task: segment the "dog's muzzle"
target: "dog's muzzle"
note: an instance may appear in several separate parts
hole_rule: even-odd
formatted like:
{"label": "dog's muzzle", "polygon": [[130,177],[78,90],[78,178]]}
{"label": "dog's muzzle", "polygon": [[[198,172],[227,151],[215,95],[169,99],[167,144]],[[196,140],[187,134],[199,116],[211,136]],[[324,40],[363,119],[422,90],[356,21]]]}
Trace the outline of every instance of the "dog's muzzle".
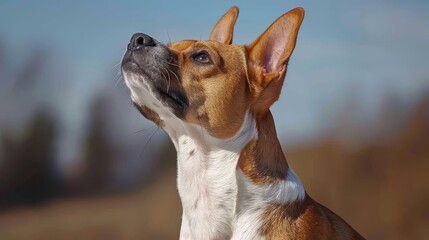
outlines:
{"label": "dog's muzzle", "polygon": [[[154,96],[166,106],[177,116],[182,116],[188,105],[188,100],[182,88],[180,76],[178,69],[176,60],[177,56],[165,45],[151,37],[143,33],[135,33],[132,37],[127,47],[127,50],[122,60],[122,72],[125,80],[128,81],[127,76],[134,76],[132,80],[142,83],[141,86],[149,86]],[[148,103],[136,103],[142,105],[148,105]],[[156,109],[151,109],[155,111]]]}

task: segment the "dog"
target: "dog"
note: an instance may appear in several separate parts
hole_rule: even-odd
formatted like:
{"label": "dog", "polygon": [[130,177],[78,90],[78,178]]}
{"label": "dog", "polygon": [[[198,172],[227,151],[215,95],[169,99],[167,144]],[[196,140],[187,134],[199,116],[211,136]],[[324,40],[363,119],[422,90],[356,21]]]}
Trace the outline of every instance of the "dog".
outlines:
{"label": "dog", "polygon": [[304,17],[304,9],[296,8],[286,13],[273,22],[254,42],[245,46],[232,44],[234,26],[239,13],[238,7],[232,7],[217,23],[211,32],[209,41],[186,40],[166,45],[143,33],[137,33],[132,36],[121,64],[123,78],[131,93],[131,101],[144,117],[154,122],[168,134],[177,151],[177,184],[183,210],[180,239],[268,239],[362,239],[364,238],[337,215],[311,198],[306,192],[301,182],[286,160],[278,140],[270,107],[279,97],[287,70],[288,62],[295,47],[299,29]]}

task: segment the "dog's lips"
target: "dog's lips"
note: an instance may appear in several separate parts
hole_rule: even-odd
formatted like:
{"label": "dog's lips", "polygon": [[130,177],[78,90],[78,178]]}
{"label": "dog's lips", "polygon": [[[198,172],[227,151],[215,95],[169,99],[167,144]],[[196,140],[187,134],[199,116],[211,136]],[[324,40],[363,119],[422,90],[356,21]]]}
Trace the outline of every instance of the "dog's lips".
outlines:
{"label": "dog's lips", "polygon": [[157,90],[160,95],[161,100],[167,102],[168,104],[172,104],[183,109],[187,107],[187,102],[182,99],[179,95],[174,92],[167,92],[159,88]]}
{"label": "dog's lips", "polygon": [[[121,64],[121,70],[123,75],[133,73],[137,74],[141,73],[141,71],[140,67],[137,62],[136,62],[131,59],[123,59],[122,63]],[[124,79],[125,81],[125,78]]]}
{"label": "dog's lips", "polygon": [[134,56],[133,55],[132,51],[128,50],[127,50],[122,59],[121,66],[122,64],[122,67],[129,65],[133,65],[138,67],[139,65],[136,60]]}
{"label": "dog's lips", "polygon": [[127,50],[122,59],[121,65],[122,71],[127,71],[135,73],[140,74],[144,72],[142,67],[138,60],[136,58],[135,53],[132,52],[134,51],[128,50]]}

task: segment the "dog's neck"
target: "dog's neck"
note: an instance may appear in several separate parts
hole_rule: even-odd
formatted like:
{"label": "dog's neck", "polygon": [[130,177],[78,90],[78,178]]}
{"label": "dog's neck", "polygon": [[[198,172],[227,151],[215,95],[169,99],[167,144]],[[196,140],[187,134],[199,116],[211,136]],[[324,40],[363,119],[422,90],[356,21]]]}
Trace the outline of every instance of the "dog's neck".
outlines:
{"label": "dog's neck", "polygon": [[[243,149],[251,140],[256,138],[257,133],[255,121],[249,112],[244,118],[242,127],[236,135],[228,139],[218,139],[213,137],[203,128],[199,125],[185,123],[183,122],[172,124],[167,123],[164,128],[171,138],[177,151],[178,165],[178,172],[177,181],[179,193],[182,202],[183,210],[183,214],[181,234],[181,239],[227,239],[232,235],[232,231],[237,193],[236,174],[236,170],[237,162]],[[188,238],[186,235],[193,236]]]}
{"label": "dog's neck", "polygon": [[[299,181],[286,162],[279,142],[276,135],[273,121],[270,113],[257,123],[249,112],[243,121],[243,125],[234,137],[221,140],[213,137],[199,125],[176,122],[172,124],[167,123],[165,129],[170,136],[177,150],[178,162],[178,188],[183,207],[183,213],[181,237],[186,238],[187,233],[195,239],[223,239],[233,237],[238,238],[249,236],[256,236],[259,227],[250,225],[261,225],[263,218],[263,209],[271,204],[282,204],[303,198],[305,193]],[[255,233],[240,233],[240,229],[254,229]]]}

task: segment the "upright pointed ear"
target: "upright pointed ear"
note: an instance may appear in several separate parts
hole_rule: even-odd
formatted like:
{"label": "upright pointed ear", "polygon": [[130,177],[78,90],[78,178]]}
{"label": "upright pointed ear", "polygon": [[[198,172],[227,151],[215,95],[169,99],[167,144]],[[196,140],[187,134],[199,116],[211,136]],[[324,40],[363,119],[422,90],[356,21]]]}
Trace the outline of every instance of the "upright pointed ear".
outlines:
{"label": "upright pointed ear", "polygon": [[217,41],[224,44],[232,44],[234,26],[236,21],[239,14],[239,9],[235,6],[233,6],[223,15],[214,27],[212,31],[209,39],[212,40]]}
{"label": "upright pointed ear", "polygon": [[295,47],[298,33],[300,27],[304,17],[304,8],[295,8],[280,17],[270,25],[268,29],[251,44],[246,47],[250,61],[253,74],[251,85],[254,91],[256,106],[261,111],[268,111],[268,108],[279,98],[281,89],[284,81],[288,61]]}

